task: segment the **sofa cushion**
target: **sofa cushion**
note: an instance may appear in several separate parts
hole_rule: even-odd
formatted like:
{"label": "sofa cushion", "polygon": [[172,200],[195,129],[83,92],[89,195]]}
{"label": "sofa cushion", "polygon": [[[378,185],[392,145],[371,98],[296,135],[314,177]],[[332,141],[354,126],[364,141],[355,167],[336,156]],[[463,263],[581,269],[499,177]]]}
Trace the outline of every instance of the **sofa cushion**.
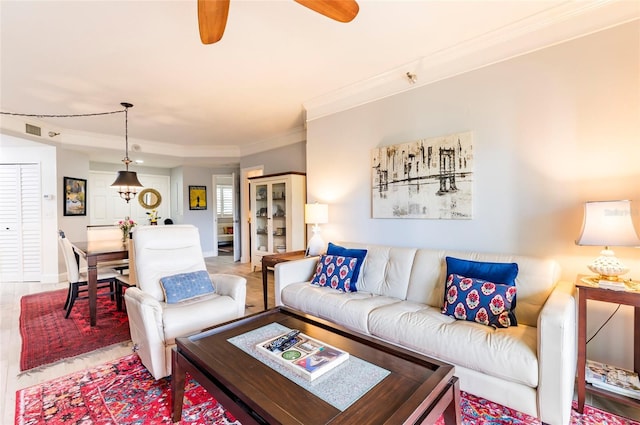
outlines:
{"label": "sofa cushion", "polygon": [[214,287],[207,270],[194,271],[196,272],[183,273],[162,277],[160,282],[164,295],[167,304],[171,304],[194,298],[206,294],[214,292]]}
{"label": "sofa cushion", "polygon": [[322,255],[317,264],[316,269],[311,281],[312,285],[327,287],[343,292],[354,292],[357,290],[352,277],[356,266],[358,262],[357,258],[334,255]]}
{"label": "sofa cushion", "polygon": [[336,255],[357,258],[357,262],[351,279],[354,285],[357,284],[360,273],[361,268],[367,254],[367,249],[349,249],[329,242],[327,251],[327,255]]}
{"label": "sofa cushion", "polygon": [[497,329],[472,322],[458,320],[440,313],[440,309],[426,306],[423,304],[403,301],[394,304],[378,307],[370,313],[368,327],[372,335],[432,357],[502,379],[522,384],[534,388],[538,386],[537,329],[526,325]]}
{"label": "sofa cushion", "polygon": [[289,284],[281,291],[281,298],[284,305],[330,321],[362,333],[369,333],[367,322],[368,314],[378,307],[399,302],[399,300],[394,298],[374,295],[370,293],[361,291],[348,293],[342,293],[327,287],[320,287],[311,285],[307,282]]}
{"label": "sofa cushion", "polygon": [[144,292],[151,295],[158,301],[164,301],[164,295],[160,283],[162,277],[179,273],[185,273],[207,269],[202,252],[198,228],[191,225],[173,225],[171,226],[137,226],[134,237],[135,242],[133,245],[135,250],[137,286]]}
{"label": "sofa cushion", "polygon": [[401,248],[371,245],[366,246],[367,254],[357,284],[358,290],[385,296],[404,300],[406,298],[415,255],[417,250],[413,248]]}
{"label": "sofa cushion", "polygon": [[515,298],[516,292],[516,285],[507,285],[466,277],[456,274],[450,274],[447,281],[442,313],[460,320],[472,321],[497,328],[505,328],[518,325],[512,310],[512,303]]}

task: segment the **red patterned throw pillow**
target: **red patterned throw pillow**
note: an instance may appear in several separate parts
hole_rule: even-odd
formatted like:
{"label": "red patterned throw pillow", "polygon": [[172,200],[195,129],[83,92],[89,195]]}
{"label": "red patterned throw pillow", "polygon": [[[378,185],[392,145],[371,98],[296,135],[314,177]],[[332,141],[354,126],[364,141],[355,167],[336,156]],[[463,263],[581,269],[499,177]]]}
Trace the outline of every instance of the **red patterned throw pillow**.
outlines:
{"label": "red patterned throw pillow", "polygon": [[442,313],[460,320],[472,321],[497,328],[506,328],[517,325],[512,309],[516,293],[516,285],[499,284],[479,279],[470,278],[455,274],[450,274],[446,282],[444,303]]}
{"label": "red patterned throw pillow", "polygon": [[358,261],[358,258],[333,255],[323,255],[318,262],[316,267],[316,271],[312,278],[311,283],[313,285],[332,288],[344,292],[357,292],[355,284],[352,284],[352,277]]}

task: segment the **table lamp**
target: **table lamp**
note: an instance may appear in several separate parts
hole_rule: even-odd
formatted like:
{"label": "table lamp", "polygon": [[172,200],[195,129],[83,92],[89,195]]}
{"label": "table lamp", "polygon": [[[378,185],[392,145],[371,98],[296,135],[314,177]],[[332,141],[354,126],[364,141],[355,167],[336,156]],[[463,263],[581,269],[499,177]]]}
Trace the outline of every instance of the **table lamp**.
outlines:
{"label": "table lamp", "polygon": [[314,204],[305,204],[305,224],[313,224],[312,230],[313,234],[312,238],[308,241],[307,254],[311,256],[319,255],[325,250],[325,243],[320,234],[320,229],[319,224],[324,224],[328,223],[328,205],[326,204],[312,203]]}
{"label": "table lamp", "polygon": [[605,246],[599,255],[587,268],[598,275],[597,280],[617,281],[624,282],[618,277],[630,271],[620,260],[616,258],[614,252],[608,247],[615,246],[640,246],[640,242],[632,220],[631,202],[627,200],[614,201],[585,202],[583,227],[579,237],[576,241],[576,245],[599,246]]}

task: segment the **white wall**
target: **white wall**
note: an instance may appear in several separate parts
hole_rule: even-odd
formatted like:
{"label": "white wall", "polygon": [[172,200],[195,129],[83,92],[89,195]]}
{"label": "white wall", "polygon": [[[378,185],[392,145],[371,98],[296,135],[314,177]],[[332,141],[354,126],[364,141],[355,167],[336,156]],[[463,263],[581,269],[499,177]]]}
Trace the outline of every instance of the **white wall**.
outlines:
{"label": "white wall", "polygon": [[[359,241],[404,246],[447,248],[556,257],[563,267],[563,278],[573,282],[577,273],[589,273],[585,265],[598,255],[599,247],[576,247],[574,241],[581,229],[583,202],[587,200],[640,199],[640,23],[635,22],[578,39],[309,122],[307,138],[307,169],[308,199],[329,203],[330,223],[322,227],[325,240]],[[474,167],[473,219],[465,221],[443,220],[371,219],[371,177],[370,154],[372,148],[464,131],[473,131]],[[590,357],[631,368],[632,310],[625,307],[588,346]],[[589,306],[588,334],[593,333],[615,306],[594,303]],[[631,276],[640,279],[640,249],[617,248],[616,252],[632,269]],[[636,219],[640,206],[637,201],[634,208]]]}

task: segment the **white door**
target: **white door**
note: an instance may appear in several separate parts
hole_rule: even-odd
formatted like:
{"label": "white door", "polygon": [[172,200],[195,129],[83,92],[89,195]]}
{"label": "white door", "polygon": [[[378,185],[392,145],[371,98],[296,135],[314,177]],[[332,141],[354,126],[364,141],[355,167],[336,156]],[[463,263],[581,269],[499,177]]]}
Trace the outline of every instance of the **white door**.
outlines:
{"label": "white door", "polygon": [[0,281],[41,281],[41,231],[40,168],[39,164],[0,164]]}

